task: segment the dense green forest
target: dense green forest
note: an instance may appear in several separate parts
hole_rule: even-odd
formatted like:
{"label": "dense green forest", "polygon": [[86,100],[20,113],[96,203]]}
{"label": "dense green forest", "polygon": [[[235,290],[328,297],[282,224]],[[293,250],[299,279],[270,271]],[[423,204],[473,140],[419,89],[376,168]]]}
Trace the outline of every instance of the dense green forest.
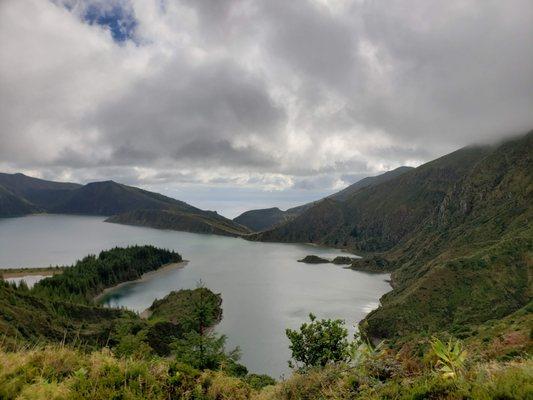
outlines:
{"label": "dense green forest", "polygon": [[60,274],[39,281],[32,289],[32,293],[51,299],[58,299],[87,304],[91,304],[94,298],[103,290],[123,282],[139,279],[145,273],[156,270],[166,264],[179,262],[183,259],[178,253],[150,246],[132,246],[125,248],[116,248],[102,252],[97,256],[91,255],[84,258],[71,267],[66,269]]}

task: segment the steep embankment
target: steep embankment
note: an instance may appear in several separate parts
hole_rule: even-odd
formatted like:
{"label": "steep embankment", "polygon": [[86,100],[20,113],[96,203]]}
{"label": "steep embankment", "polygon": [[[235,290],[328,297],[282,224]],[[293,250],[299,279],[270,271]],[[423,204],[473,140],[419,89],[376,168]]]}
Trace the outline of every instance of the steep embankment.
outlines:
{"label": "steep embankment", "polygon": [[[493,318],[501,318],[524,306],[532,297],[533,231],[531,225],[533,197],[532,171],[533,131],[526,135],[499,145],[465,148],[428,163],[387,182],[360,190],[344,201],[323,200],[294,219],[271,230],[254,235],[253,239],[271,241],[311,242],[367,252],[380,252],[380,257],[370,259],[367,267],[393,269],[394,290],[383,297],[381,307],[370,314],[362,326],[370,335],[378,337],[397,337],[411,333],[444,330],[455,331],[467,325],[479,324]],[[354,262],[354,269],[364,262]]]}
{"label": "steep embankment", "polygon": [[526,136],[500,145],[472,167],[451,189],[426,221],[413,232],[410,238],[391,251],[387,255],[397,268],[392,275],[396,288],[382,299],[382,306],[368,316],[364,325],[371,335],[383,337],[399,336],[403,333],[421,331],[432,331],[445,328],[454,331],[492,319],[500,319],[526,305],[533,296],[533,227],[531,223],[533,216],[533,132]]}
{"label": "steep embankment", "polygon": [[344,201],[326,199],[316,204],[294,219],[271,230],[260,233],[251,237],[257,240],[287,242],[309,242],[364,251],[380,251],[390,249],[411,232],[432,213],[444,198],[446,194],[468,169],[488,152],[488,148],[465,148],[400,175],[387,181],[360,189]]}

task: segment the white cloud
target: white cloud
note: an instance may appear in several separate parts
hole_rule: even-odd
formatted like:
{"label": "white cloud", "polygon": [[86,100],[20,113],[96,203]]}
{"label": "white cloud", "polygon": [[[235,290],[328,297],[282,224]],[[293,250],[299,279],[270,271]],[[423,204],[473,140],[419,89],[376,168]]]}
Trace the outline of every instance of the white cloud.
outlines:
{"label": "white cloud", "polygon": [[[290,187],[334,189],[343,184],[343,176],[361,176],[407,164],[417,164],[467,144],[529,129],[533,126],[533,5],[527,0],[512,0],[504,2],[466,1],[439,2],[422,0],[382,2],[335,0],[256,1],[252,0],[115,0],[111,1],[93,0],[5,0],[0,3],[0,155],[3,169],[39,172],[45,177],[80,180],[111,178],[144,185],[226,185],[282,191]],[[88,7],[107,12],[121,6],[135,23],[131,39],[117,43],[108,27],[83,20]]]}

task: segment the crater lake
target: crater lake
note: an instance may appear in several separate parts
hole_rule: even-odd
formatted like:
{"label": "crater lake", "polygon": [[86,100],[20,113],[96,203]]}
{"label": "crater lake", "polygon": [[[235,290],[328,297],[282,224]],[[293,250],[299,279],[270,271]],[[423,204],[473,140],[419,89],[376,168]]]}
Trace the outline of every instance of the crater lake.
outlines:
{"label": "crater lake", "polygon": [[178,251],[188,263],[182,268],[166,269],[138,282],[131,282],[107,293],[103,300],[107,306],[122,307],[141,312],[151,305],[154,299],[164,297],[169,291],[196,287],[199,282],[222,296],[223,318],[216,328],[217,332],[227,335],[227,349],[237,346],[241,349],[241,361],[251,372],[268,374],[277,378],[289,371],[287,362],[290,357],[285,328],[298,328],[312,311],[318,318],[339,318],[345,320],[350,332],[354,332],[354,326],[370,311],[378,306],[380,297],[390,290],[389,274],[371,274],[350,270],[334,264],[304,264],[296,261],[311,253],[329,259],[344,254],[339,250],[307,245],[252,242],[238,238],[145,228],[105,223],[103,217],[55,215],[34,215],[18,218],[0,219],[0,268],[43,267],[54,265],[69,265],[84,256],[117,246],[149,244]]}

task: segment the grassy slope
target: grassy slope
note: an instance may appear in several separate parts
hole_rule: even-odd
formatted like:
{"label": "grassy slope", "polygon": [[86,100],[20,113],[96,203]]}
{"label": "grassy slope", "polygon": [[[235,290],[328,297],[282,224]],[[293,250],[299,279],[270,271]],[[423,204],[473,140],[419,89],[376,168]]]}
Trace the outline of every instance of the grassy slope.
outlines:
{"label": "grassy slope", "polygon": [[389,261],[383,264],[395,269],[393,276],[394,290],[382,297],[382,306],[368,316],[363,326],[373,337],[397,337],[410,333],[454,329],[461,324],[477,324],[492,318],[501,318],[523,306],[532,295],[532,248],[533,232],[531,227],[533,196],[532,169],[533,137],[532,133],[493,147],[472,147],[463,149],[426,164],[388,182],[361,190],[344,202],[322,201],[292,221],[254,236],[258,240],[320,243],[365,252],[378,252]]}
{"label": "grassy slope", "polygon": [[150,319],[156,320],[160,319],[176,323],[187,324],[189,317],[194,313],[194,309],[196,305],[202,304],[205,312],[205,322],[207,326],[212,326],[222,318],[222,307],[221,309],[222,300],[221,295],[212,292],[206,288],[197,288],[192,290],[191,289],[176,291],[170,293],[162,299],[154,301],[149,310],[151,312]]}
{"label": "grassy slope", "polygon": [[257,232],[269,229],[285,221],[289,218],[286,211],[283,211],[276,207],[271,208],[251,210],[242,213],[232,221],[247,227],[253,231]]}
{"label": "grassy slope", "polygon": [[409,239],[390,252],[389,256],[398,267],[393,274],[395,290],[382,298],[382,307],[368,316],[365,325],[370,333],[376,336],[391,337],[407,332],[443,329],[452,329],[458,325],[477,324],[490,319],[504,317],[525,305],[533,295],[533,227],[530,222],[532,218],[533,180],[531,169],[533,165],[533,133],[523,138],[505,143],[479,162],[454,186],[431,217]]}
{"label": "grassy slope", "polygon": [[14,289],[0,280],[0,336],[4,346],[13,347],[18,343],[33,344],[41,342],[49,342],[56,343],[62,341],[69,343],[87,344],[91,347],[100,347],[105,345],[118,323],[136,317],[133,313],[112,309],[100,308],[61,301],[55,301],[36,296],[32,293]]}
{"label": "grassy slope", "polygon": [[90,183],[70,192],[69,195],[64,197],[63,201],[52,207],[49,211],[57,213],[99,215],[113,215],[140,209],[168,209],[173,208],[188,212],[195,211],[201,211],[187,204],[168,197],[111,181]]}
{"label": "grassy slope", "polygon": [[44,180],[27,176],[19,173],[15,174],[8,174],[0,173],[0,184],[9,190],[15,195],[25,201],[30,203],[43,211],[60,201],[73,190],[81,187],[81,185],[73,183],[56,182]]}
{"label": "grassy slope", "polygon": [[430,215],[445,197],[447,193],[468,169],[471,165],[481,159],[488,152],[487,148],[466,148],[409,171],[389,181],[361,189],[343,202],[326,199],[318,203],[293,220],[269,231],[263,232],[254,237],[259,240],[271,241],[310,242],[365,251],[377,251],[388,250],[403,239]]}
{"label": "grassy slope", "polygon": [[261,388],[254,384],[254,375],[241,378],[230,376],[222,371],[200,371],[168,359],[154,358],[150,360],[135,358],[116,357],[106,349],[88,354],[63,346],[57,346],[18,351],[13,353],[0,350],[0,398],[45,400],[80,399],[106,400],[111,398],[138,399],[169,399],[236,400],[253,399],[257,400],[350,399],[487,399],[505,399],[509,400],[530,399],[533,393],[533,365],[531,361],[477,363],[470,365],[464,376],[457,380],[445,380],[429,370],[416,373],[402,372],[401,365],[386,379],[380,377],[378,369],[359,370],[343,364],[334,365],[300,374],[295,374],[274,386]]}

